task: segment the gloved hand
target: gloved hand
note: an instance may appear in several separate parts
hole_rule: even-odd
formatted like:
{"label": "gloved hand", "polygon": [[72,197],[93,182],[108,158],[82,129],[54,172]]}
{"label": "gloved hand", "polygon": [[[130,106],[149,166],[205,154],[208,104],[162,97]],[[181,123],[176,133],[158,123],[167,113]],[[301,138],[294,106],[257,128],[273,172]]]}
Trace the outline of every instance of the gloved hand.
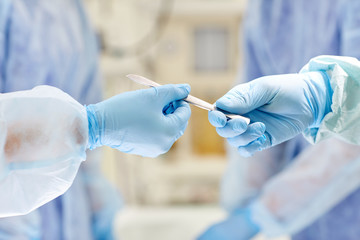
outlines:
{"label": "gloved hand", "polygon": [[219,223],[212,226],[196,240],[248,240],[254,237],[258,233],[260,229],[256,224],[251,221],[250,214],[251,214],[249,209],[242,209],[234,212],[229,218],[224,221]]}
{"label": "gloved hand", "polygon": [[268,76],[260,78],[245,84],[240,84],[232,89],[216,102],[216,106],[223,110],[249,117],[252,123],[248,126],[243,119],[234,119],[227,122],[225,115],[218,111],[213,111],[209,113],[209,122],[216,127],[219,135],[227,139],[231,145],[237,147],[240,154],[246,157],[251,156],[254,152],[262,150],[278,144],[294,137],[308,128],[315,128],[319,126],[324,116],[331,111],[331,102],[332,92],[327,74],[324,72],[311,72],[309,73],[280,75]]}
{"label": "gloved hand", "polygon": [[123,93],[104,101],[94,105],[90,105],[86,107],[88,116],[89,128],[89,142],[88,147],[92,149],[98,146],[106,145],[124,152],[150,157],[155,157],[168,151],[176,140],[183,134],[191,114],[190,108],[188,104],[181,100],[187,97],[190,91],[190,86],[186,84],[181,85],[166,85],[159,87]]}

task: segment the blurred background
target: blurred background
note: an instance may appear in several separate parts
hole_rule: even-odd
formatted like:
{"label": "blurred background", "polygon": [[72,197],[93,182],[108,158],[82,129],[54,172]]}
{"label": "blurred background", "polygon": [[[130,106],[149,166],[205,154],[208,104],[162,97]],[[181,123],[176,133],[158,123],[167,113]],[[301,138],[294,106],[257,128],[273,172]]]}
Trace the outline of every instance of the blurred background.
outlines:
{"label": "blurred background", "polygon": [[[162,84],[173,83],[189,83],[192,87],[192,94],[212,103],[227,92],[233,84],[237,74],[241,74],[242,58],[239,47],[241,43],[240,29],[247,0],[107,0],[86,0],[85,3],[101,44],[101,65],[104,83],[104,96],[107,98],[119,93],[142,88],[124,76],[131,73],[143,75]],[[219,184],[226,165],[225,143],[216,133],[215,129],[207,122],[207,111],[192,108],[192,117],[185,134],[168,153],[156,159],[150,159],[124,154],[106,147],[102,166],[105,175],[117,186],[127,206],[118,215],[116,222],[116,236],[124,240],[154,239],[161,240],[169,239],[178,240],[194,239],[211,224],[225,218],[225,213],[218,204],[219,196]]]}

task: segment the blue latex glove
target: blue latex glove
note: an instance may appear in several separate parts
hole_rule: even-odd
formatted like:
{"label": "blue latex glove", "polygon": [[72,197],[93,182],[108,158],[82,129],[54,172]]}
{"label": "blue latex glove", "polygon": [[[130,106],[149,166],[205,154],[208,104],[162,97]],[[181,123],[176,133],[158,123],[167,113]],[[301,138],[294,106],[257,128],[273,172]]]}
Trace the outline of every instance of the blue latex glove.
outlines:
{"label": "blue latex glove", "polygon": [[254,237],[258,233],[260,229],[256,224],[252,222],[250,215],[251,214],[249,209],[242,210],[238,210],[233,213],[229,218],[224,221],[219,223],[212,226],[196,240],[248,240]]}
{"label": "blue latex glove", "polygon": [[168,151],[176,140],[183,134],[191,114],[190,108],[188,104],[180,100],[187,97],[190,91],[190,86],[186,84],[181,85],[165,85],[160,87],[123,93],[97,104],[87,106],[87,110],[89,125],[89,148],[92,149],[98,146],[106,145],[124,152],[150,157],[155,157]]}
{"label": "blue latex glove", "polygon": [[219,135],[227,139],[231,145],[237,147],[240,154],[246,157],[251,155],[256,152],[278,144],[294,137],[308,128],[315,128],[319,126],[323,118],[331,110],[331,102],[332,92],[327,74],[322,72],[312,72],[308,73],[267,76],[260,78],[248,83],[236,86],[216,102],[216,106],[221,109],[229,112],[244,115],[250,118],[252,123],[248,127],[244,120],[238,119],[227,121],[225,115],[218,111],[209,112],[209,122],[216,127]]}

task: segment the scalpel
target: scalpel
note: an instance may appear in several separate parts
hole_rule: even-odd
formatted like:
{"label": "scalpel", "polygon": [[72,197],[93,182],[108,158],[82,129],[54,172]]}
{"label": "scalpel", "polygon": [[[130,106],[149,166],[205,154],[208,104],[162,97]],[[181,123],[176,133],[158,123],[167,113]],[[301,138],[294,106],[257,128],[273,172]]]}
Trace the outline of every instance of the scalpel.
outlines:
{"label": "scalpel", "polygon": [[[247,123],[248,124],[250,123],[250,119],[239,115],[227,113],[220,109],[216,108],[216,106],[198,98],[191,95],[187,95],[189,96],[183,100],[189,103],[189,104],[193,104],[193,105],[206,110],[211,111],[217,110],[223,112],[226,116],[227,118],[232,119],[236,119],[236,118],[240,119],[244,119]],[[126,77],[139,84],[151,87],[157,87],[161,86],[161,85],[151,80],[141,76],[133,74],[128,74]]]}

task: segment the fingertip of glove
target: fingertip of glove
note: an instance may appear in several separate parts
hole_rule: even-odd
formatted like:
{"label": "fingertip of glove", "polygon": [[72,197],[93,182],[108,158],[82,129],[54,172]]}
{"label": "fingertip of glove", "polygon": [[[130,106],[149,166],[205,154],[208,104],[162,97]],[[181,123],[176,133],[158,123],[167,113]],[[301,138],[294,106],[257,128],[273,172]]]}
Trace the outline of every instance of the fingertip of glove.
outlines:
{"label": "fingertip of glove", "polygon": [[179,84],[180,88],[184,89],[187,93],[188,94],[189,94],[191,90],[191,86],[188,84],[180,84],[180,86]]}
{"label": "fingertip of glove", "polygon": [[253,156],[256,152],[262,151],[264,148],[265,150],[264,145],[267,141],[266,135],[264,133],[263,135],[248,145],[244,147],[239,147],[238,150],[239,154],[244,157],[249,157]]}
{"label": "fingertip of glove", "polygon": [[248,127],[248,125],[246,121],[242,119],[233,119],[235,120],[231,120],[229,121],[234,121],[235,124],[233,126],[233,130],[237,131],[238,132],[242,132],[246,131],[246,130]]}
{"label": "fingertip of glove", "polygon": [[[266,130],[266,125],[263,123],[261,123],[261,127],[263,132],[267,131]],[[266,136],[265,135],[265,137],[266,137]]]}
{"label": "fingertip of glove", "polygon": [[266,132],[266,127],[264,123],[260,122],[256,122],[258,123],[254,123],[253,126],[257,125],[256,126],[255,130],[256,132],[256,133],[260,135],[260,134],[264,134],[265,130]]}
{"label": "fingertip of glove", "polygon": [[215,127],[224,127],[226,125],[227,121],[226,116],[222,113],[218,111],[209,111],[208,116],[209,122]]}

